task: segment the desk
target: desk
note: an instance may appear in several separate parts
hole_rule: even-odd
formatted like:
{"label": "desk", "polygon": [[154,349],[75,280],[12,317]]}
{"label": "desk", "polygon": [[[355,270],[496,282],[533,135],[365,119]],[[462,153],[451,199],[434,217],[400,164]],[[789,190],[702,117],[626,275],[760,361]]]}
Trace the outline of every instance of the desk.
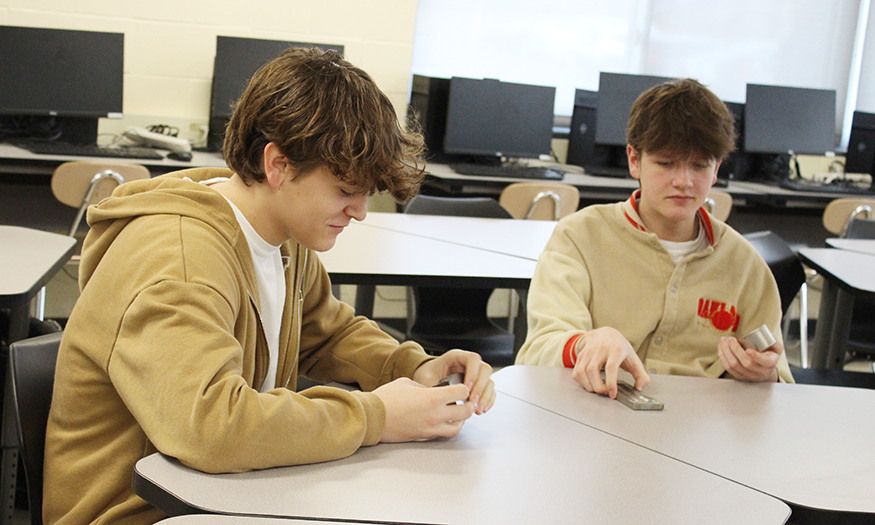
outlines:
{"label": "desk", "polygon": [[840,249],[824,248],[806,248],[797,252],[802,262],[812,268],[824,277],[824,282],[811,361],[812,368],[826,369],[843,367],[853,308],[855,298],[875,303],[875,274],[872,270],[875,266],[875,255]]}
{"label": "desk", "polygon": [[833,248],[852,251],[875,256],[875,239],[854,239],[830,238],[826,240],[827,245]]}
{"label": "desk", "polygon": [[404,233],[497,253],[536,261],[541,254],[557,223],[553,221],[502,219],[423,215],[396,213],[369,213],[366,219],[360,225]]}
{"label": "desk", "polygon": [[[512,243],[513,239],[493,237],[494,228],[522,228],[530,228],[535,221],[515,221],[511,219],[479,219],[456,217],[416,216],[390,213],[367,215],[373,222],[354,222],[337,237],[337,244],[331,249],[318,255],[331,277],[332,284],[357,284],[355,307],[357,314],[372,317],[374,308],[374,287],[379,284],[401,286],[423,286],[453,288],[513,288],[520,296],[520,308],[513,326],[515,348],[519,348],[526,339],[526,319],[525,300],[532,277],[535,273],[535,262],[549,236],[543,224],[532,230],[542,236],[533,235],[531,243]],[[430,237],[398,230],[415,231],[415,225],[430,225],[424,231],[444,238]],[[480,241],[496,249],[491,250],[472,247]],[[491,225],[492,229],[480,230],[484,224]],[[448,241],[457,235],[461,242]],[[452,229],[435,227],[450,224]],[[522,255],[513,255],[509,252],[519,251]],[[387,229],[387,225],[397,229]]]}
{"label": "desk", "polygon": [[70,237],[21,227],[0,225],[0,275],[0,308],[10,310],[10,324],[8,333],[2,335],[7,344],[28,337],[29,313],[29,305],[32,300],[52,277],[71,257],[75,249],[76,241]]}
{"label": "desk", "polygon": [[450,523],[456,525],[566,523],[728,524],[785,523],[790,509],[777,499],[616,438],[501,393],[490,413],[470,419],[457,437],[451,439],[367,447],[344,459],[332,462],[234,474],[211,475],[192,470],[158,453],[138,461],[134,474],[134,491],[144,499],[173,514],[196,508],[203,512],[379,523]]}
{"label": "desk", "polygon": [[36,154],[24,149],[8,144],[0,143],[0,174],[50,175],[60,163],[77,160],[88,161],[105,161],[135,163],[146,166],[154,175],[192,167],[227,167],[220,153],[212,153],[193,151],[191,162],[185,162],[166,159],[159,160],[151,159],[121,158],[87,157],[79,157]]}
{"label": "desk", "polygon": [[[355,307],[357,314],[372,317],[375,285],[421,286],[459,288],[513,288],[520,294],[522,306],[514,324],[515,347],[520,347],[526,336],[525,299],[536,264],[534,259],[481,249],[461,244],[383,228],[353,222],[337,239],[335,246],[327,252],[320,253],[319,257],[331,277],[332,284],[358,284]],[[506,219],[491,219],[511,224],[524,222]],[[430,217],[438,222],[448,219],[458,219],[449,217]]]}
{"label": "desk", "polygon": [[349,525],[349,522],[326,521],[322,520],[317,521],[307,520],[244,516],[233,516],[210,514],[190,514],[167,518],[161,521],[161,525]]}
{"label": "desk", "polygon": [[552,367],[512,366],[498,371],[493,377],[498,391],[652,451],[768,494],[791,504],[794,510],[793,523],[803,523],[796,514],[817,514],[829,523],[842,523],[845,518],[875,519],[875,449],[872,445],[875,427],[875,390],[773,383],[756,384],[727,379],[708,379],[677,376],[653,375],[645,393],[663,402],[666,409],[656,412],[636,412],[613,400],[586,392],[571,377],[571,369]]}
{"label": "desk", "polygon": [[[0,308],[9,310],[9,325],[7,333],[0,335],[7,345],[29,336],[30,304],[44,286],[72,255],[77,241],[71,237],[20,227],[0,225],[0,304]],[[10,397],[6,391],[6,361],[7,357],[4,353],[0,367],[1,374],[0,392],[4,392],[2,431],[2,464],[0,468],[0,502],[4,509],[0,515],[0,523],[10,523],[14,506],[18,455],[17,430],[14,421],[4,416],[12,413]]]}

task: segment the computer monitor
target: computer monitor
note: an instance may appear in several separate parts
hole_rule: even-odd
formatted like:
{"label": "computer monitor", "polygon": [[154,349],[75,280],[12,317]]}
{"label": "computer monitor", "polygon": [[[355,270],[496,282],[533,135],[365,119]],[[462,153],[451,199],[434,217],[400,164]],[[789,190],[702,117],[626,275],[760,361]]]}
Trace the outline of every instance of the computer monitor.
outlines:
{"label": "computer monitor", "polygon": [[550,155],[551,149],[555,88],[551,87],[505,82],[493,79],[475,79],[452,76],[449,88],[446,129],[443,148],[446,153],[453,155],[471,155],[472,160],[499,163],[502,157],[537,158],[541,155]]}
{"label": "computer monitor", "polygon": [[209,131],[207,148],[212,151],[221,151],[225,128],[231,116],[233,105],[243,92],[254,73],[263,65],[278,56],[281,52],[290,47],[316,47],[326,50],[331,49],[343,54],[344,46],[340,45],[259,39],[223,36],[217,36],[209,120]]}
{"label": "computer monitor", "polygon": [[853,115],[852,124],[845,161],[845,173],[858,173],[875,174],[875,114],[855,111]]}
{"label": "computer monitor", "polygon": [[745,108],[744,145],[746,153],[785,154],[791,151],[804,154],[824,154],[835,150],[836,126],[836,90],[803,88],[755,84],[747,84]]}
{"label": "computer monitor", "polygon": [[626,128],[631,108],[633,104],[640,94],[652,87],[674,79],[668,77],[600,72],[598,95],[598,103],[595,135],[594,139],[596,144],[626,147]]}
{"label": "computer monitor", "polygon": [[96,144],[98,118],[121,118],[123,109],[124,36],[119,33],[10,26],[0,26],[0,137],[7,139],[53,139],[82,144]]}

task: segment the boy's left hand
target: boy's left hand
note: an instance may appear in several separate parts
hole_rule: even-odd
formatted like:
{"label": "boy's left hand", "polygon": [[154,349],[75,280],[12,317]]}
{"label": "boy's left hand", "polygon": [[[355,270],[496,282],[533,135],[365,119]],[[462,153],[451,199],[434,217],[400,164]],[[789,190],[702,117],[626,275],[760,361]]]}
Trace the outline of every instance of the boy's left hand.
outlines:
{"label": "boy's left hand", "polygon": [[779,342],[761,352],[752,347],[748,348],[743,347],[739,340],[733,337],[722,337],[718,346],[718,356],[726,371],[735,378],[739,380],[755,382],[778,382],[777,365],[780,355],[783,351],[783,345]]}
{"label": "boy's left hand", "polygon": [[468,401],[473,403],[476,414],[481,415],[485,413],[493,406],[496,396],[493,382],[490,377],[492,372],[491,366],[483,362],[481,356],[475,353],[461,350],[450,350],[437,358],[424,363],[414,372],[413,379],[419,383],[429,387],[434,386],[443,378],[455,373],[464,373],[463,383],[468,387],[470,393]]}

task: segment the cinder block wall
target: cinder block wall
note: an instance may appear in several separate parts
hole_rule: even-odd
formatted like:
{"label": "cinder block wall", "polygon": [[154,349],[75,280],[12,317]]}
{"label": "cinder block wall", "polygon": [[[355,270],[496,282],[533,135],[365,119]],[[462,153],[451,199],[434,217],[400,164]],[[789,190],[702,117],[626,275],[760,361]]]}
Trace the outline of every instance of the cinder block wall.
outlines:
{"label": "cinder block wall", "polygon": [[82,0],[0,0],[0,24],[9,25],[120,32],[125,34],[125,67],[124,120],[101,120],[100,133],[115,133],[130,125],[168,124],[178,127],[183,138],[196,138],[208,120],[216,35],[341,44],[345,46],[345,55],[351,62],[369,72],[392,100],[400,116],[404,116],[407,101],[417,0],[249,0],[244,2],[227,0],[142,0],[138,1]]}

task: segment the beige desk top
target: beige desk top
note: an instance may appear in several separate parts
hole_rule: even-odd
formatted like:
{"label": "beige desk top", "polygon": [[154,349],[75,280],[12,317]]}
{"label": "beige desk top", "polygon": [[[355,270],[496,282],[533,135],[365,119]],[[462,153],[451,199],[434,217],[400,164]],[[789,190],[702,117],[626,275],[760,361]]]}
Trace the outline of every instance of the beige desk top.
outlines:
{"label": "beige desk top", "polygon": [[72,255],[76,242],[73,238],[57,234],[21,227],[0,225],[0,289],[0,307],[7,308],[20,305],[29,301],[57,270]]}
{"label": "beige desk top", "polygon": [[571,369],[549,367],[513,366],[502,369],[493,376],[497,390],[637,445],[795,504],[811,508],[875,514],[875,416],[875,390],[788,384],[753,384],[730,380],[654,375],[644,393],[665,403],[664,411],[634,412],[618,402],[584,391],[571,377]]}
{"label": "beige desk top", "polygon": [[239,474],[211,475],[191,470],[157,453],[139,461],[135,471],[135,491],[153,503],[170,498],[210,512],[388,523],[451,523],[455,525],[563,523],[732,524],[785,523],[790,509],[777,499],[637,446],[501,393],[490,413],[469,420],[458,437],[446,440],[366,447],[348,458],[328,463],[281,468]]}
{"label": "beige desk top", "polygon": [[346,284],[444,285],[453,284],[463,287],[492,287],[527,288],[536,264],[534,260],[497,253],[411,234],[353,223],[338,237],[335,247],[318,255],[331,276],[333,283]]}
{"label": "beige desk top", "polygon": [[360,225],[411,234],[432,239],[532,260],[537,260],[557,224],[553,221],[525,220],[419,215],[396,213],[369,213],[366,219]]}

